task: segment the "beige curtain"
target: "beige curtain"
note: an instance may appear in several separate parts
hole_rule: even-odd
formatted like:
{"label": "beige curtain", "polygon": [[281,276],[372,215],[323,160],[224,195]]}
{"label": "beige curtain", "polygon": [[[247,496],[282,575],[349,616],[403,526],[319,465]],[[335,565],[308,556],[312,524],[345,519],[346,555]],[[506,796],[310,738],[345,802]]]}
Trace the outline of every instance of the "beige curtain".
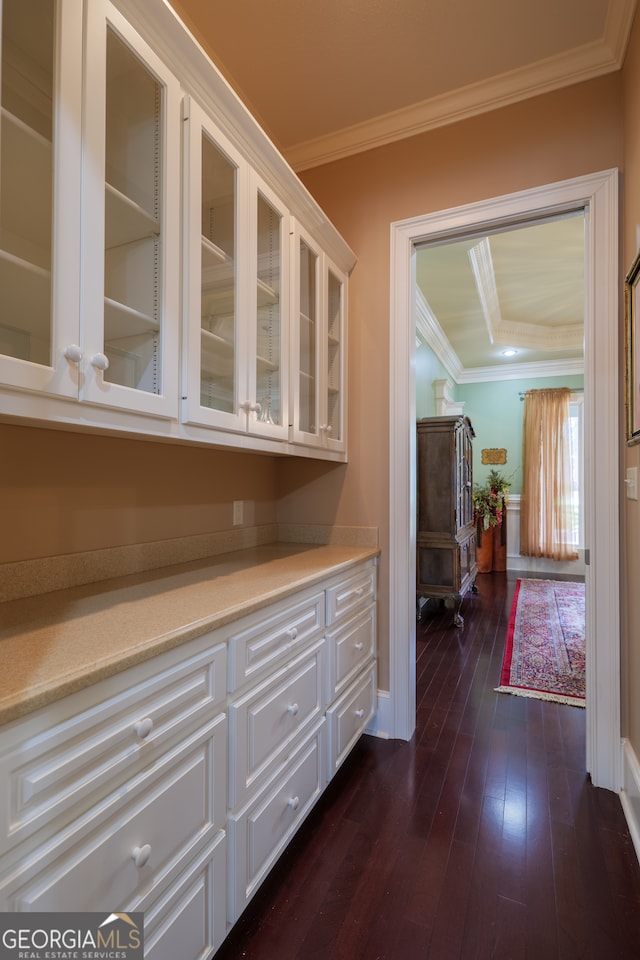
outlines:
{"label": "beige curtain", "polygon": [[571,525],[569,516],[571,487],[570,480],[569,413],[570,392],[568,388],[527,391],[524,401],[523,449],[523,477],[520,518],[520,551],[522,555],[551,558],[557,560],[574,560],[579,556],[574,546],[566,541]]}

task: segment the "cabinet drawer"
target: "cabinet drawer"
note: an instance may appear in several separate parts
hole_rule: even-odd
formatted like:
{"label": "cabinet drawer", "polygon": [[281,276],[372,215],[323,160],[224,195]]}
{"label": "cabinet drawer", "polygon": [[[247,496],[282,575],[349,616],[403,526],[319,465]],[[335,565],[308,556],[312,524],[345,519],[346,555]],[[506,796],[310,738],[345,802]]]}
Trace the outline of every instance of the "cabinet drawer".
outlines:
{"label": "cabinet drawer", "polygon": [[325,624],[324,611],[324,595],[321,591],[294,603],[288,602],[278,604],[246,619],[243,626],[229,637],[229,691],[235,691],[245,683],[278,666],[300,648],[322,633]]}
{"label": "cabinet drawer", "polygon": [[226,717],[221,715],[207,727],[165,756],[160,773],[144,776],[116,791],[89,813],[34,850],[30,856],[11,866],[6,862],[2,871],[4,879],[0,885],[0,909],[4,911],[89,911],[104,903],[109,910],[119,911],[148,893],[157,885],[164,886],[176,863],[193,847],[214,836],[224,822],[224,808],[216,782],[225,755],[216,758],[217,749],[225,751]]}
{"label": "cabinet drawer", "polygon": [[181,872],[177,881],[153,901],[147,898],[131,909],[144,912],[144,960],[207,960],[220,945],[226,935],[226,834],[221,830]]}
{"label": "cabinet drawer", "polygon": [[344,690],[368,661],[374,657],[376,641],[376,604],[370,606],[364,615],[356,617],[326,636],[327,646],[328,683],[327,702],[329,703]]}
{"label": "cabinet drawer", "polygon": [[320,795],[325,782],[324,731],[325,720],[321,719],[318,724],[291,756],[284,772],[269,783],[244,811],[228,820],[229,861],[231,865],[229,889],[229,919],[231,923],[235,921]]}
{"label": "cabinet drawer", "polygon": [[293,744],[323,711],[324,663],[324,637],[289,665],[247,692],[242,698],[229,704],[229,807],[233,809],[243,805],[266,777],[271,776],[284,756],[290,751]]}
{"label": "cabinet drawer", "polygon": [[[226,647],[219,645],[181,661],[175,656],[161,659],[165,667],[141,682],[131,682],[131,675],[137,678],[144,674],[139,668],[123,673],[3,729],[0,738],[0,823],[6,849],[59,817],[67,821],[113,789],[115,785],[156,762],[165,750],[219,712],[226,696]],[[87,702],[95,703],[88,709],[79,709]]]}
{"label": "cabinet drawer", "polygon": [[329,586],[326,591],[327,611],[327,624],[331,625],[369,605],[376,598],[377,570],[374,560],[357,569],[344,579]]}
{"label": "cabinet drawer", "polygon": [[376,665],[374,661],[363,673],[327,711],[328,761],[328,773],[329,779],[333,776],[361,735],[375,713],[376,705]]}

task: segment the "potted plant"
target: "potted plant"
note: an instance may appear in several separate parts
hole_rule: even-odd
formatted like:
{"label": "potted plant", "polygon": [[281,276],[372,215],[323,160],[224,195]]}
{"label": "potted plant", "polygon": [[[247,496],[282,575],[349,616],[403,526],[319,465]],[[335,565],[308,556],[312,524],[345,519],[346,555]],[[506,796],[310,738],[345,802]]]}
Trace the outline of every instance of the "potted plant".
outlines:
{"label": "potted plant", "polygon": [[[506,569],[506,502],[511,482],[498,471],[492,468],[484,484],[476,484],[473,493],[474,513],[477,529],[477,545],[476,549],[478,572],[490,572],[495,569]],[[496,535],[494,531],[496,527],[500,527],[499,536],[499,544],[496,544]]]}

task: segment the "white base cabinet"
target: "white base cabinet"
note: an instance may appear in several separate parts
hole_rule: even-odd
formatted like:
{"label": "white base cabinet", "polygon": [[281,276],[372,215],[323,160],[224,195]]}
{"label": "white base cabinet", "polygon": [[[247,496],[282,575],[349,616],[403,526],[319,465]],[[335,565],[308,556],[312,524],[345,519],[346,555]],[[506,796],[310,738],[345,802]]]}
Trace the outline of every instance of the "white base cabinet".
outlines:
{"label": "white base cabinet", "polygon": [[89,911],[124,912],[145,911],[145,937],[157,960],[176,960],[169,946],[176,931],[189,927],[188,914],[199,910],[199,921],[187,939],[200,930],[200,941],[186,957],[206,957],[218,946],[226,934],[226,804],[227,782],[226,646],[211,634],[76,693],[0,730],[0,813],[3,830],[0,847],[0,911]]}
{"label": "white base cabinet", "polygon": [[376,560],[357,565],[353,571],[302,591],[76,693],[0,729],[0,911],[95,911],[144,913],[145,956],[154,960],[203,960],[216,950],[373,716],[376,698]]}

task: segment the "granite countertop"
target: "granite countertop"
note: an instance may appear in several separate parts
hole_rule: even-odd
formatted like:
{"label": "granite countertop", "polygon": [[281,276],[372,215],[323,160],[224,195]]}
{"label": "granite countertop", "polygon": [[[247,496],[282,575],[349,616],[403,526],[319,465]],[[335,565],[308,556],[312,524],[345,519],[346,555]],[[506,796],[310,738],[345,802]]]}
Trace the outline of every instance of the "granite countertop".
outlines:
{"label": "granite countertop", "polygon": [[147,572],[12,601],[0,604],[0,723],[7,722],[243,616],[379,554],[377,548],[287,543],[275,543]]}

